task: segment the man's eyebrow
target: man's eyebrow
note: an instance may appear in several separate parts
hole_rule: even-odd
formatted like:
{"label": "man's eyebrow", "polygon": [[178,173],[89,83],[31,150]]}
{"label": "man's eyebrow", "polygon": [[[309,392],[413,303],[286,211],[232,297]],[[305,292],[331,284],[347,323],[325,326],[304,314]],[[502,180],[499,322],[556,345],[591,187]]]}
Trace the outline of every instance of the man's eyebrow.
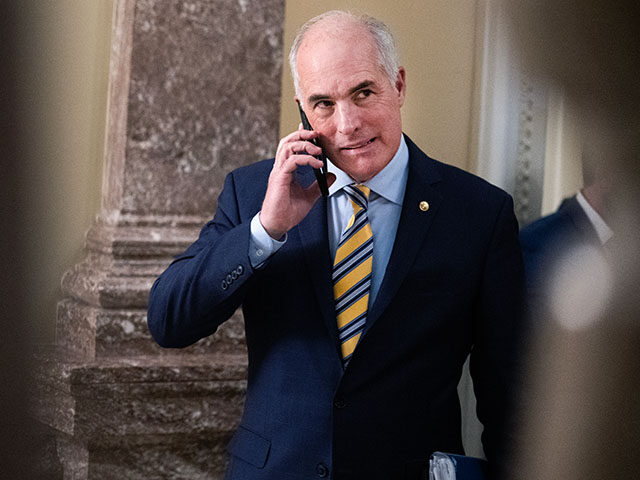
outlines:
{"label": "man's eyebrow", "polygon": [[[370,80],[365,80],[349,90],[349,94],[352,94],[362,89],[375,85],[375,82]],[[308,103],[314,103],[318,101],[330,99],[330,95],[324,94],[317,94],[311,95],[308,99]]]}
{"label": "man's eyebrow", "polygon": [[316,95],[312,95],[308,98],[308,102],[310,103],[314,103],[321,100],[326,100],[330,98],[330,96],[326,94],[314,94]]}
{"label": "man's eyebrow", "polygon": [[369,80],[365,80],[350,90],[350,94],[352,94],[360,90],[371,86],[374,85],[374,82]]}

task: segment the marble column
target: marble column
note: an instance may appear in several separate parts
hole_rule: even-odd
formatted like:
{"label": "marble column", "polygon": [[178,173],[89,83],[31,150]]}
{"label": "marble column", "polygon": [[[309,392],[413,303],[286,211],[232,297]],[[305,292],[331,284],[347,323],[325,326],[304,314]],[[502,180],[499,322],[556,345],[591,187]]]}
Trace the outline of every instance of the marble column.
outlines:
{"label": "marble column", "polygon": [[199,228],[212,216],[225,174],[235,168],[273,155],[278,140],[284,0],[265,0],[250,3],[245,0],[116,0],[114,10],[102,208],[86,238],[86,258],[66,273],[62,281],[65,297],[58,305],[55,348],[40,354],[36,400],[38,418],[55,431],[57,451],[67,479],[130,478],[215,479],[222,477],[226,444],[240,417],[246,381],[246,356],[242,323],[239,313],[215,335],[183,350],[164,350],[153,343],[146,326],[146,309],[151,283],[170,261],[196,238]]}

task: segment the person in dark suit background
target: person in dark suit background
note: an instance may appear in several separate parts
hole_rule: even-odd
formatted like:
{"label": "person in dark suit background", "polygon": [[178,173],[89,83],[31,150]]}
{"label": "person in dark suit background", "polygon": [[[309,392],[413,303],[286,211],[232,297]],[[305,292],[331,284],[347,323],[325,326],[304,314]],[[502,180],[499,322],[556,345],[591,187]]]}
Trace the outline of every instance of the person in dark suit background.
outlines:
{"label": "person in dark suit background", "polygon": [[543,308],[552,277],[572,253],[586,248],[593,255],[606,259],[605,245],[610,248],[614,234],[608,222],[611,216],[611,200],[612,190],[611,179],[602,162],[598,161],[603,152],[598,153],[593,142],[586,141],[582,157],[583,187],[575,196],[564,199],[557,211],[533,222],[521,230],[520,237],[525,267],[527,309],[531,315],[536,315],[535,311]]}
{"label": "person in dark suit background", "polygon": [[[512,200],[505,192],[472,175],[427,157],[402,131],[400,111],[406,94],[405,69],[399,66],[393,40],[386,26],[374,18],[330,11],[305,23],[294,42],[290,57],[297,98],[315,130],[297,130],[280,140],[275,158],[233,171],[226,179],[214,219],[203,227],[199,239],[177,258],[155,282],[150,295],[148,322],[153,338],[163,347],[183,347],[213,333],[241,305],[243,309],[249,358],[247,394],[242,422],[229,446],[228,479],[294,479],[328,477],[335,479],[421,479],[433,450],[461,453],[460,410],[456,387],[469,352],[486,457],[499,460],[502,428],[509,395],[514,344],[523,286],[523,267]],[[318,140],[329,161],[329,197],[322,198],[310,167],[320,168]]]}

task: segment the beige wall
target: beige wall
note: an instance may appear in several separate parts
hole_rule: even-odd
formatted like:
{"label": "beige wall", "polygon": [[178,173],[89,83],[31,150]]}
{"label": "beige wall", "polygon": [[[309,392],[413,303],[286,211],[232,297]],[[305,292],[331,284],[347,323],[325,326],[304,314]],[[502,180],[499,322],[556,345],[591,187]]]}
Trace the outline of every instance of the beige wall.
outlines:
{"label": "beige wall", "polygon": [[582,171],[581,156],[582,152],[579,108],[567,95],[561,87],[555,85],[550,88],[547,107],[548,111],[543,190],[543,198],[541,215],[548,215],[556,210],[563,199],[573,195],[582,187]]}
{"label": "beige wall", "polygon": [[28,203],[26,211],[29,230],[25,238],[30,252],[30,310],[27,321],[36,342],[51,342],[53,337],[56,302],[61,298],[60,283],[62,274],[81,259],[85,233],[99,209],[106,109],[112,1],[60,0],[46,2],[31,0],[24,2],[23,37],[23,88],[28,155],[25,167],[25,193]]}
{"label": "beige wall", "polygon": [[[401,63],[407,70],[407,98],[403,111],[404,131],[427,153],[442,161],[465,168],[469,165],[469,135],[471,118],[476,0],[383,1],[333,0],[321,2],[307,0],[287,1],[285,25],[285,61],[297,28],[308,19],[322,12],[333,9],[346,9],[369,14],[379,18],[389,25],[399,47]],[[293,99],[294,95],[290,72],[287,62],[284,66],[281,120],[281,134],[284,135],[296,129],[299,122],[298,113]]]}

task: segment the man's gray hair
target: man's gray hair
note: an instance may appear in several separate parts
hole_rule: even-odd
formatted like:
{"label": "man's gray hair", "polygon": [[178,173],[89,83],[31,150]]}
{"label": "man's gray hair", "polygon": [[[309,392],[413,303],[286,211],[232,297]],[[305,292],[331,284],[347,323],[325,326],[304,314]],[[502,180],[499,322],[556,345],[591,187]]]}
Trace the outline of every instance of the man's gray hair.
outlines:
{"label": "man's gray hair", "polygon": [[399,59],[395,43],[390,30],[383,22],[371,16],[365,15],[359,15],[344,11],[336,10],[332,10],[317,16],[309,20],[300,27],[294,40],[289,55],[289,61],[295,89],[297,96],[301,95],[299,79],[297,68],[297,57],[299,49],[307,32],[316,24],[326,19],[333,17],[346,17],[351,19],[365,27],[371,35],[377,47],[380,65],[388,77],[391,84],[395,84],[399,69]]}

